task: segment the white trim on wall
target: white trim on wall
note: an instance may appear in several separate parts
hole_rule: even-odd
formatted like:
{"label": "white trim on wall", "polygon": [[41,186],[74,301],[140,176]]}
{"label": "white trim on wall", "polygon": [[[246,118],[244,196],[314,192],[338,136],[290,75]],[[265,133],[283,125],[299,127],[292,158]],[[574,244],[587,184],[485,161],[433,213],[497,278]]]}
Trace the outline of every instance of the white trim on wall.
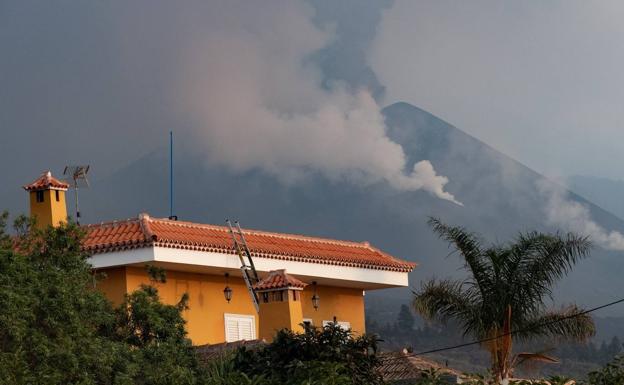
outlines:
{"label": "white trim on wall", "polygon": [[[346,287],[364,287],[371,289],[389,287],[408,287],[408,273],[402,272],[344,266],[330,265],[320,263],[300,262],[258,257],[254,257],[254,263],[258,272],[267,272],[280,269],[286,269],[288,273],[303,278],[325,278]],[[158,262],[183,265],[187,271],[193,271],[194,267],[203,267],[230,270],[239,270],[240,262],[238,256],[231,254],[180,249],[161,247],[146,247],[137,249],[96,254],[89,259],[94,268],[102,268],[127,265],[137,265]],[[364,285],[348,285],[349,281],[356,283],[364,283]]]}

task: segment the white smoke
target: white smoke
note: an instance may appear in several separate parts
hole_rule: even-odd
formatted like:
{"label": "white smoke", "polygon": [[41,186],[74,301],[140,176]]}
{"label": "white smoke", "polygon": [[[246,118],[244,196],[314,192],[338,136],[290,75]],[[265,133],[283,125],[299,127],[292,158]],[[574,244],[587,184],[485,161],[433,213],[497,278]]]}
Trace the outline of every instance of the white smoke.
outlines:
{"label": "white smoke", "polygon": [[237,171],[260,169],[285,181],[297,180],[310,173],[321,173],[331,179],[346,179],[363,184],[385,182],[400,191],[424,190],[439,198],[461,205],[444,187],[449,182],[446,177],[438,175],[429,161],[422,160],[406,173],[406,157],[401,146],[388,137],[380,107],[366,89],[353,93],[338,83],[323,87],[318,69],[310,60],[311,55],[331,41],[331,33],[318,28],[312,23],[313,11],[302,2],[274,1],[251,3],[233,0],[214,4],[210,13],[203,15],[200,28],[192,21],[195,15],[186,15],[186,22],[194,25],[192,42],[181,48],[181,65],[178,82],[181,86],[176,95],[175,101],[183,116],[191,119],[198,138],[211,162],[223,165]]}
{"label": "white smoke", "polygon": [[616,231],[609,231],[592,220],[590,211],[588,207],[576,201],[568,199],[568,192],[563,188],[547,182],[538,183],[537,188],[544,197],[546,202],[546,213],[549,224],[590,237],[590,240],[596,244],[606,249],[613,250],[624,251],[624,235]]}

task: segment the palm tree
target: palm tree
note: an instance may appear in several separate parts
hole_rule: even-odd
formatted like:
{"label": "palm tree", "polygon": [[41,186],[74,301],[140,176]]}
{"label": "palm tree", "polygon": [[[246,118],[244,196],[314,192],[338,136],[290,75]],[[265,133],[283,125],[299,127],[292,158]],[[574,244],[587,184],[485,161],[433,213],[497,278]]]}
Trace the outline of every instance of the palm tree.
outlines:
{"label": "palm tree", "polygon": [[[569,233],[552,235],[535,232],[521,234],[511,243],[484,248],[478,236],[461,227],[449,226],[434,218],[430,218],[429,223],[435,232],[461,255],[469,277],[463,281],[445,280],[431,280],[422,284],[421,290],[414,292],[413,306],[425,319],[443,322],[454,320],[460,324],[465,336],[469,335],[479,340],[490,339],[481,345],[490,352],[493,374],[498,381],[510,377],[515,363],[528,359],[530,355],[512,357],[512,339],[525,340],[542,337],[556,337],[574,340],[585,340],[595,334],[595,327],[592,318],[586,314],[574,316],[583,311],[575,305],[554,309],[547,309],[546,300],[552,298],[552,286],[569,272],[576,262],[589,255],[591,245],[588,238]],[[538,359],[544,355],[535,354]]]}

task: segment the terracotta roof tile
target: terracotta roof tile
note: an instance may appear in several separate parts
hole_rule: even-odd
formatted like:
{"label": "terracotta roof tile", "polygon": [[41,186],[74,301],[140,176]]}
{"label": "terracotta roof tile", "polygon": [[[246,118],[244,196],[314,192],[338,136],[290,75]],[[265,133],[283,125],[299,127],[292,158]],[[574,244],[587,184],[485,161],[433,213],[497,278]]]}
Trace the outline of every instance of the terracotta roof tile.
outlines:
{"label": "terracotta roof tile", "polygon": [[259,291],[275,289],[290,288],[298,288],[303,289],[307,284],[287,274],[285,270],[277,270],[269,272],[268,276],[263,279],[255,285],[254,284],[254,289]]}
{"label": "terracotta roof tile", "polygon": [[420,357],[415,356],[405,351],[400,352],[383,352],[378,354],[379,364],[378,369],[384,380],[391,383],[418,379],[422,377],[423,372],[433,369],[444,375],[444,374],[452,376],[456,378],[460,378],[465,377],[461,372],[451,368],[445,367],[434,361]]}
{"label": "terracotta roof tile", "polygon": [[69,188],[69,184],[68,184],[53,177],[50,171],[47,171],[43,173],[42,172],[41,176],[31,183],[22,187],[28,191],[32,191],[49,189],[66,190]]}
{"label": "terracotta roof tile", "polygon": [[[156,246],[226,253],[234,253],[228,227],[152,218],[146,214],[141,214],[137,217],[122,221],[97,224],[84,226],[87,234],[83,244],[86,250],[92,253],[116,251],[151,246]],[[395,258],[365,243],[351,242],[289,234],[275,233],[244,229],[243,231],[252,256],[304,262],[369,268],[373,269],[410,272],[417,264]]]}

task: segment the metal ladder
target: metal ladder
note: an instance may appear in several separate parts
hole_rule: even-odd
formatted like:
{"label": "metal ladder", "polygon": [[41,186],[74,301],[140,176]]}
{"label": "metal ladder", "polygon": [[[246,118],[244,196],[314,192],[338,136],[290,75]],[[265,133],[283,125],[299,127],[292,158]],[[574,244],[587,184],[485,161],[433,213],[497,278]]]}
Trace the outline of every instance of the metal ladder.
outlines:
{"label": "metal ladder", "polygon": [[232,225],[229,219],[226,220],[233,242],[233,249],[238,254],[241,264],[240,270],[257,313],[259,310],[259,304],[257,296],[252,286],[260,281],[254,265],[251,254],[246,242],[245,238],[238,221],[235,221],[235,229]]}

